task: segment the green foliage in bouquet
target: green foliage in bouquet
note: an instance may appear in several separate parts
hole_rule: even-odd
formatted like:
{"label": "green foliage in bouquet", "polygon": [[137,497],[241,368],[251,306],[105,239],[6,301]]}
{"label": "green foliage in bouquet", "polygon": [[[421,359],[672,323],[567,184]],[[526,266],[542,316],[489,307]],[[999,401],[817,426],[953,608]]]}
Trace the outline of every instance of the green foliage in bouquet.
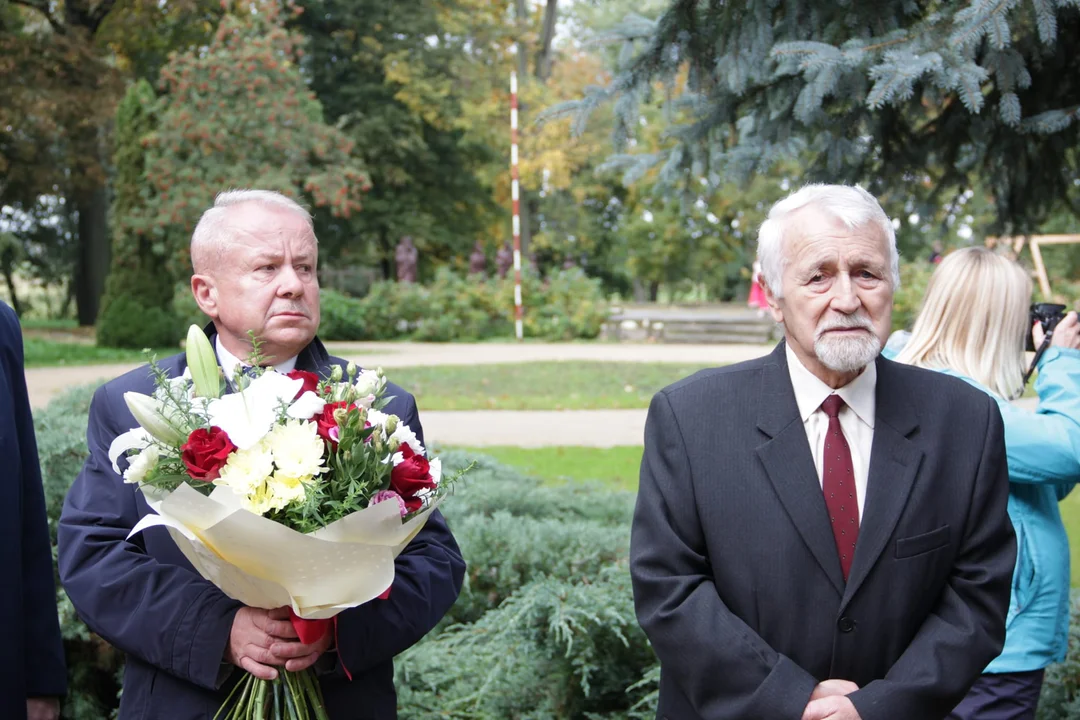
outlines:
{"label": "green foliage in bouquet", "polygon": [[[656,659],[634,616],[627,558],[633,496],[588,484],[551,489],[487,459],[480,459],[455,494],[448,518],[468,565],[466,588],[445,621],[430,635],[395,661],[400,715],[412,718],[517,718],[523,720],[555,718],[653,718],[655,711]],[[467,462],[463,454],[447,452],[441,454],[446,472]]]}

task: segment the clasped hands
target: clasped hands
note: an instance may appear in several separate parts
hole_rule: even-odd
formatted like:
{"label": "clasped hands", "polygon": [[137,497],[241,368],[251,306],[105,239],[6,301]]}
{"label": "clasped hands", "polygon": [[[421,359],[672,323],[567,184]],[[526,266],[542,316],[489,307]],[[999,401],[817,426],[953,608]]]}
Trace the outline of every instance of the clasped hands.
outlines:
{"label": "clasped hands", "polygon": [[290,672],[299,672],[313,665],[332,643],[332,634],[328,633],[315,643],[307,644],[301,643],[291,622],[288,607],[267,610],[243,606],[237,613],[234,619],[225,656],[225,661],[237,666],[258,678],[270,681],[276,679],[278,674],[277,667],[283,667]]}
{"label": "clasped hands", "polygon": [[816,686],[804,711],[801,720],[861,720],[859,715],[853,704],[847,696],[859,689],[858,685],[850,681],[837,679],[824,680]]}

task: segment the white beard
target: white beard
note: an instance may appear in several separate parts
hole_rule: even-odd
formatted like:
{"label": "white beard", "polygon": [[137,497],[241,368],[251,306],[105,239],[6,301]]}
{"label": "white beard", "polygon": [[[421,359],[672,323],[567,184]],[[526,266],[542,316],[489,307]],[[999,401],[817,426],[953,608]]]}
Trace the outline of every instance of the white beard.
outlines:
{"label": "white beard", "polygon": [[814,350],[819,361],[826,367],[833,371],[847,373],[861,370],[875,360],[881,350],[881,341],[871,330],[865,334],[848,337],[838,337],[825,334],[815,339]]}

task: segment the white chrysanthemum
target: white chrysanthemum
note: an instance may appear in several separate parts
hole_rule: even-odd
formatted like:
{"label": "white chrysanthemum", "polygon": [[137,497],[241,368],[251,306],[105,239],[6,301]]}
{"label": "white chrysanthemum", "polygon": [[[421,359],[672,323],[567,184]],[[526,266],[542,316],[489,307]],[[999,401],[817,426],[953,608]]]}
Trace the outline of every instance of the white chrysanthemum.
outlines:
{"label": "white chrysanthemum", "polygon": [[303,477],[296,477],[284,474],[279,471],[267,481],[267,489],[270,496],[270,504],[273,509],[280,510],[291,504],[303,501],[306,496],[306,484],[312,481],[311,476]]}
{"label": "white chrysanthemum", "polygon": [[274,470],[274,458],[268,445],[263,441],[245,450],[237,450],[231,454],[226,464],[222,467],[219,478],[214,484],[225,485],[233,489],[236,494],[242,497],[253,495],[264,483]]}
{"label": "white chrysanthemum", "polygon": [[319,474],[327,469],[322,463],[325,446],[323,440],[318,436],[316,423],[294,420],[290,420],[283,424],[276,425],[263,442],[272,449],[273,459],[279,474],[296,478],[312,476]]}
{"label": "white chrysanthemum", "polygon": [[156,465],[160,457],[160,449],[155,445],[149,445],[138,454],[130,458],[128,467],[125,471],[123,476],[125,483],[140,484],[145,480],[146,476]]}
{"label": "white chrysanthemum", "polygon": [[366,419],[373,426],[384,428],[386,425],[389,415],[375,409],[368,409]]}
{"label": "white chrysanthemum", "polygon": [[257,515],[261,516],[274,509],[274,505],[272,495],[266,483],[262,483],[249,494],[243,494],[241,497],[241,506],[245,509]]}

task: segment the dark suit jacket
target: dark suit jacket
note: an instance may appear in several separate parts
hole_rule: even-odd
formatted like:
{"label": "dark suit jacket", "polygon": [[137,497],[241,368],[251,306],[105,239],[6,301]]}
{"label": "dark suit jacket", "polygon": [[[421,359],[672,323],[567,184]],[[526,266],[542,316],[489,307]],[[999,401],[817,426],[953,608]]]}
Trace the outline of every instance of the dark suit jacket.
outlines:
{"label": "dark suit jacket", "polygon": [[[241,606],[195,572],[163,528],[154,528],[129,541],[125,539],[133,525],[150,511],[141,493],[113,472],[106,452],[115,436],[137,425],[122,399],[124,391],[152,392],[153,382],[145,366],[99,387],[91,404],[88,432],[90,456],[67,496],[59,528],[59,564],[62,583],[80,615],[92,629],[127,655],[120,720],[211,720],[231,687],[243,674],[222,665],[234,615]],[[438,510],[396,560],[396,578],[389,599],[370,602],[339,614],[337,641],[338,662],[333,672],[320,678],[330,720],[384,719],[397,717],[392,658],[423,638],[452,606],[461,588],[465,567],[460,550]],[[423,439],[414,397],[390,383],[386,394],[396,396],[384,410],[398,416]],[[328,376],[333,365],[346,363],[329,355],[317,339],[298,356],[297,368]],[[186,364],[183,353],[160,362],[170,376],[182,375]],[[341,663],[352,673],[353,681],[347,681]]]}
{"label": "dark suit jacket", "polygon": [[1008,482],[1002,420],[993,399],[966,383],[943,374],[877,359],[876,416],[864,512],[850,578],[844,581],[810,447],[799,415],[782,343],[768,358],[701,372],[657,393],[650,406],[631,544],[631,566],[637,614],[662,663],[658,716],[674,720],[798,720],[817,681],[832,678],[852,680],[862,688],[850,697],[863,720],[932,720],[945,717],[1002,647],[1016,544],[1006,511]]}
{"label": "dark suit jacket", "polygon": [[0,546],[3,550],[3,580],[0,584],[0,696],[0,718],[25,718],[27,696],[62,696],[66,691],[66,672],[57,612],[51,545],[36,443],[24,372],[22,336],[17,317],[9,306],[0,301],[0,456],[4,470],[0,477]]}

